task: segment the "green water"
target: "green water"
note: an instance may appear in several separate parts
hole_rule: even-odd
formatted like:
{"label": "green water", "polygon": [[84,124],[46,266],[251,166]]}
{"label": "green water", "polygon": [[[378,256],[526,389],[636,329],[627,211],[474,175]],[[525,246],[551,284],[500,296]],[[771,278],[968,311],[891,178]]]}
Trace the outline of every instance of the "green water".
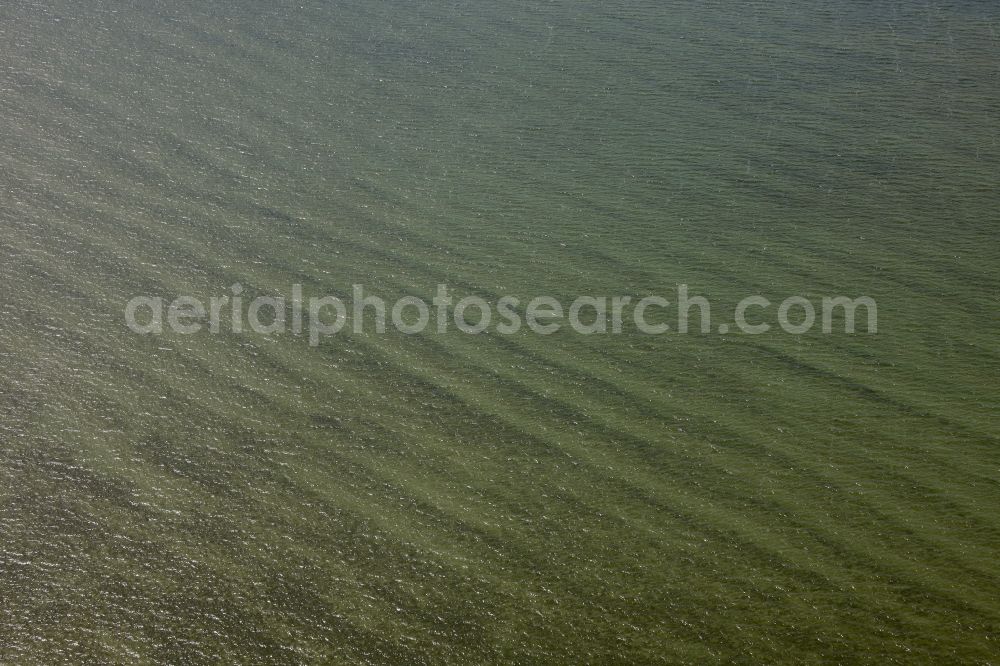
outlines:
{"label": "green water", "polygon": [[[1000,658],[1000,348],[997,335],[1000,199],[1000,9],[987,2],[513,2],[28,2],[0,5],[0,654],[3,664],[114,663],[996,663]],[[721,323],[744,296],[870,296],[878,302],[878,333],[614,335],[337,334],[315,349],[296,336],[135,334],[124,325],[124,304],[136,294],[218,296],[236,282],[250,294],[288,294],[294,282],[314,294],[347,295],[355,282],[386,298],[432,297],[437,283],[479,296],[667,295],[681,282],[710,299]]]}

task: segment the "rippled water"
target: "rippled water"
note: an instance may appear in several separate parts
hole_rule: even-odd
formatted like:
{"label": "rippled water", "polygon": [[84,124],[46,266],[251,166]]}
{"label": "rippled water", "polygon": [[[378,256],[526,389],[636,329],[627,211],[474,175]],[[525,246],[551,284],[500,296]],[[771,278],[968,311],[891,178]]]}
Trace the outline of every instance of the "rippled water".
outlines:
{"label": "rippled water", "polygon": [[[1000,441],[997,338],[1000,82],[1000,10],[988,2],[556,2],[132,3],[11,0],[0,12],[0,663],[667,663],[752,662],[993,663],[1000,654]],[[481,295],[661,294],[680,282],[724,305],[748,295],[871,295],[879,304],[879,334],[597,336],[340,334],[314,349],[293,336],[137,336],[124,325],[124,303],[137,294],[214,296],[241,282],[249,294],[287,293],[294,282],[315,293],[345,294],[357,282],[390,299],[406,294],[430,298],[438,282]]]}

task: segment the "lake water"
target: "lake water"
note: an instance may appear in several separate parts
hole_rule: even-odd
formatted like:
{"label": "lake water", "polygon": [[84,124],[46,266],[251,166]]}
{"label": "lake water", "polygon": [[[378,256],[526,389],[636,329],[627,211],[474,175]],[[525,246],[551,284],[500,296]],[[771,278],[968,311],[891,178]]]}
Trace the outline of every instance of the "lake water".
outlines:
{"label": "lake water", "polygon": [[[0,6],[0,663],[995,663],[1000,658],[1000,9],[991,2],[7,2]],[[712,302],[710,332],[582,335],[565,326],[553,335],[347,329],[310,346],[305,336],[220,333],[136,335],[122,314],[132,297],[311,294],[348,298],[356,283],[391,303],[405,295],[431,301],[439,283],[461,298],[677,295],[678,284]],[[771,318],[778,303],[791,296],[873,298],[879,331],[785,333]],[[764,335],[718,332],[740,300],[758,294],[773,303]]]}

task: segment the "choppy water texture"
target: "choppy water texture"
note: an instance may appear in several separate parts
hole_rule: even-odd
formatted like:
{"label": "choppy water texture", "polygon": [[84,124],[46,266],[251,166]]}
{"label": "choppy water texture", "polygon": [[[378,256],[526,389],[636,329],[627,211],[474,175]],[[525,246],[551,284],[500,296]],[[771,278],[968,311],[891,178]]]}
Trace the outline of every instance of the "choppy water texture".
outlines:
{"label": "choppy water texture", "polygon": [[[7,2],[0,5],[0,657],[2,663],[674,663],[747,662],[996,663],[1000,655],[1000,461],[997,340],[1000,81],[1000,10],[991,2],[359,2]],[[680,282],[722,304],[756,292],[770,297],[868,294],[879,302],[879,335],[496,336],[340,334],[314,349],[293,336],[136,336],[123,325],[123,304],[136,293],[218,295],[238,281],[251,293],[286,293],[296,281],[313,293],[344,294],[355,281],[386,297],[430,296],[439,281],[479,295],[661,294]]]}

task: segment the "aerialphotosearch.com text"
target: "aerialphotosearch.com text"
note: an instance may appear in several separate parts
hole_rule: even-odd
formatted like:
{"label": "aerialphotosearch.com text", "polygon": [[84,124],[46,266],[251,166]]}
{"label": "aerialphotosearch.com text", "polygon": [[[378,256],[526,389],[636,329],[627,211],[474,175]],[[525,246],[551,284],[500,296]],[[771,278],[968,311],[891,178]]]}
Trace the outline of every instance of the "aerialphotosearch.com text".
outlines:
{"label": "aerialphotosearch.com text", "polygon": [[452,329],[472,335],[490,332],[509,336],[525,330],[547,336],[564,329],[581,335],[602,335],[635,332],[648,335],[699,333],[756,335],[777,331],[799,336],[818,329],[823,333],[877,333],[877,306],[873,298],[837,296],[812,299],[792,295],[776,303],[761,295],[749,295],[736,305],[728,322],[714,323],[712,305],[706,297],[690,294],[687,284],[679,284],[671,298],[659,295],[637,296],[579,296],[570,302],[546,295],[525,299],[506,295],[491,301],[475,295],[456,299],[447,285],[439,284],[430,302],[415,296],[404,296],[391,303],[366,291],[363,285],[353,284],[350,298],[329,295],[304,297],[302,286],[293,284],[290,297],[265,295],[249,299],[240,284],[234,284],[226,294],[205,299],[182,295],[170,300],[156,296],[137,296],[127,303],[124,314],[127,326],[137,334],[158,335],[167,330],[184,335],[252,332],[263,336],[290,334],[307,337],[311,346],[318,346],[323,339],[345,331],[385,333],[390,327],[401,334],[445,333]]}

